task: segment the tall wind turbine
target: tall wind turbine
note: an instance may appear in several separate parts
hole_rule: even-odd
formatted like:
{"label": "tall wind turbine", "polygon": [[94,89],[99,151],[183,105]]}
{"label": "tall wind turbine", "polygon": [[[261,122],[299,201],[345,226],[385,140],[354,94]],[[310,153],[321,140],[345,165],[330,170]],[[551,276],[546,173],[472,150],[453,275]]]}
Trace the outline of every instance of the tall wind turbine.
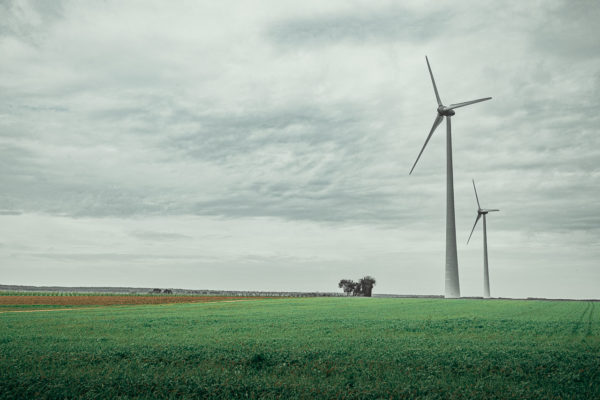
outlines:
{"label": "tall wind turbine", "polygon": [[441,101],[427,57],[426,61],[431,78],[438,106],[437,109],[437,114],[430,132],[409,174],[410,176],[432,135],[445,116],[446,117],[447,129],[447,147],[446,151],[447,159],[447,199],[446,222],[446,254],[445,277],[445,298],[455,298],[460,297],[460,290],[458,268],[456,237],[454,200],[453,177],[452,151],[451,128],[451,116],[455,115],[454,109],[492,99],[490,97],[444,106]]}
{"label": "tall wind turbine", "polygon": [[482,209],[479,202],[474,180],[473,181],[473,185],[477,202],[478,208],[478,213],[467,243],[468,244],[479,219],[483,216],[483,235],[484,257],[484,297],[489,299],[490,295],[489,277],[488,266],[487,238],[486,219],[486,215],[490,212],[496,212],[501,210],[495,209]]}

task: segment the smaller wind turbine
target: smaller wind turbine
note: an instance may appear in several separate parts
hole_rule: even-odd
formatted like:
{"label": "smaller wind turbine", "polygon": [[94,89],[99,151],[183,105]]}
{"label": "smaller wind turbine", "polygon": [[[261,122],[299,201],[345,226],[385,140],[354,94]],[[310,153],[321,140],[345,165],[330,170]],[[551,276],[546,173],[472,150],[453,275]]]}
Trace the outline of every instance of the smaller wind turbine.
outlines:
{"label": "smaller wind turbine", "polygon": [[495,209],[482,209],[480,205],[478,197],[474,180],[473,181],[473,185],[477,202],[478,208],[478,213],[467,243],[468,244],[479,219],[483,216],[483,234],[484,256],[484,298],[490,298],[490,289],[489,280],[488,263],[487,240],[486,219],[486,215],[490,212],[496,212],[501,210]]}

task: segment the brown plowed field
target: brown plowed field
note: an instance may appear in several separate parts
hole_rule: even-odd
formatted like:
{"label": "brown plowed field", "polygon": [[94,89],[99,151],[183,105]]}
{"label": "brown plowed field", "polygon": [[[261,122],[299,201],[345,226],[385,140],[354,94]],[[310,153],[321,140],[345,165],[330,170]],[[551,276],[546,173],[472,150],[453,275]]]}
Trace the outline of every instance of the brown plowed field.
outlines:
{"label": "brown plowed field", "polygon": [[238,300],[250,300],[263,299],[268,297],[246,297],[224,296],[96,296],[92,295],[70,296],[8,296],[0,296],[0,305],[8,306],[11,305],[54,305],[75,306],[98,305],[104,306],[111,305],[128,305],[151,304],[186,303],[227,301]]}

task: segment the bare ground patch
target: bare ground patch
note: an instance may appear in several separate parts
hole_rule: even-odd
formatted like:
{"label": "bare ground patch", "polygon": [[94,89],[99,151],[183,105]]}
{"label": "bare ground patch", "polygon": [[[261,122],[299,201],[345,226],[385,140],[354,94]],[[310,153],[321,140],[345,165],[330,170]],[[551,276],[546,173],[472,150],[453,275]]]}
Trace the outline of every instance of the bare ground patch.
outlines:
{"label": "bare ground patch", "polygon": [[110,296],[76,295],[74,296],[0,296],[0,311],[18,311],[14,309],[7,310],[8,306],[65,306],[69,307],[96,306],[129,305],[158,304],[193,303],[198,303],[230,301],[251,300],[264,299],[269,297],[246,297],[224,296]]}

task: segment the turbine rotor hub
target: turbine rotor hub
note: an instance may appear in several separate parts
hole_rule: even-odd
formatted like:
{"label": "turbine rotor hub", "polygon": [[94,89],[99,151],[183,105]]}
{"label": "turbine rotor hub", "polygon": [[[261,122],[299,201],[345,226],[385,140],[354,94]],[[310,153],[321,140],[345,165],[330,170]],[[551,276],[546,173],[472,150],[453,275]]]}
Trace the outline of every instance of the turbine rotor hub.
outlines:
{"label": "turbine rotor hub", "polygon": [[442,105],[440,105],[437,109],[438,114],[444,116],[451,116],[455,115],[455,111],[446,107]]}

